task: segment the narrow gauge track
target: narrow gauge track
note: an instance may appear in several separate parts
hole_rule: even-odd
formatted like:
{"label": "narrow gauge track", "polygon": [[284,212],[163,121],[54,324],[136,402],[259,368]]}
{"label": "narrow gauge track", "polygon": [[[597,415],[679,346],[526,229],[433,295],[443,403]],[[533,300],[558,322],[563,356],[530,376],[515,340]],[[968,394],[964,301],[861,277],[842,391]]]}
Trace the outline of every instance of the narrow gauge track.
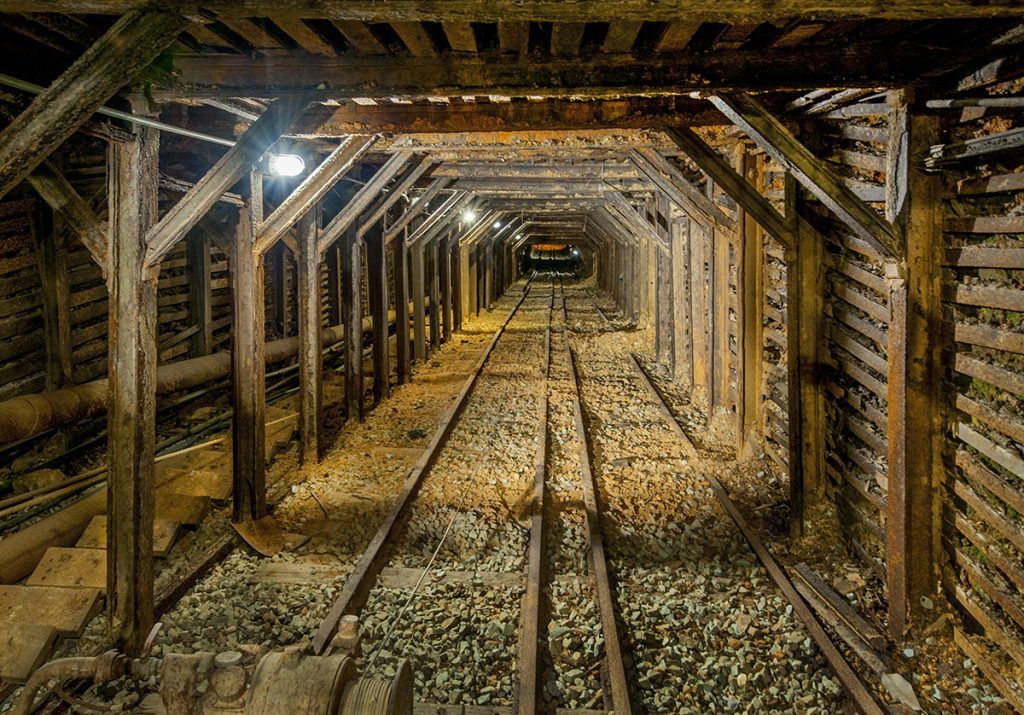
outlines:
{"label": "narrow gauge track", "polygon": [[[882,713],[865,685],[842,656],[785,574],[740,514],[713,473],[716,466],[702,459],[621,336],[588,335],[581,331],[573,355],[602,507],[617,600],[631,657],[629,676],[637,706],[645,712],[705,712],[714,710],[831,711],[837,709],[844,689],[862,713]],[[601,324],[608,321],[589,295],[574,301],[585,313],[598,312]],[[825,661],[833,668],[839,683],[826,676]],[[768,584],[768,574],[787,600]]]}

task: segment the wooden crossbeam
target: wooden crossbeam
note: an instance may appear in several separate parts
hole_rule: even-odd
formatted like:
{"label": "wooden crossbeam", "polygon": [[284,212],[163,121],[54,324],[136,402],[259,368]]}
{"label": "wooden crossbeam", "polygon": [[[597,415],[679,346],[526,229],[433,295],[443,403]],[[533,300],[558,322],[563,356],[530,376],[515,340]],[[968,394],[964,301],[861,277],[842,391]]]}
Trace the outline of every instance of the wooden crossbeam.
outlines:
{"label": "wooden crossbeam", "polygon": [[394,223],[385,230],[385,241],[389,243],[395,239],[411,222],[426,209],[431,201],[445,188],[452,182],[450,178],[436,178],[427,188],[425,192],[415,199],[409,207],[396,219]]}
{"label": "wooden crossbeam", "polygon": [[367,218],[362,221],[357,231],[357,236],[363,236],[375,224],[381,219],[394,203],[404,195],[422,177],[435,166],[435,163],[422,157],[417,157],[402,178],[387,194],[382,196],[375,207],[370,211]]}
{"label": "wooden crossbeam", "polygon": [[610,209],[606,202],[593,215],[594,223],[599,224],[606,234],[616,242],[625,243],[635,248],[640,245],[639,239],[635,236],[632,228],[627,224],[625,219]]}
{"label": "wooden crossbeam", "polygon": [[609,214],[620,216],[625,224],[637,231],[661,250],[666,252],[669,247],[667,241],[626,199],[619,191],[609,191],[604,195],[607,201]]}
{"label": "wooden crossbeam", "polygon": [[710,177],[771,235],[786,247],[793,244],[793,220],[782,216],[746,179],[738,174],[721,155],[691,130],[685,129],[666,129],[666,134]]}
{"label": "wooden crossbeam", "polygon": [[[656,3],[645,0],[618,0],[614,3],[592,2],[567,4],[562,0],[470,0],[454,3],[449,0],[391,0],[383,4],[378,0],[349,0],[341,4],[330,0],[310,0],[298,4],[291,0],[250,0],[242,4],[231,0],[206,0],[202,8],[223,18],[278,16],[369,22],[415,21],[420,22],[598,22],[634,20],[667,22],[678,20],[730,23],[774,22],[800,17],[813,17],[819,21],[849,19],[898,19],[907,20],[1018,17],[1020,8],[1018,0],[990,0],[982,4],[971,0],[949,0],[940,4],[927,0],[891,0],[883,4],[868,0],[837,3],[831,0],[719,0],[696,3],[689,0],[666,0]],[[9,13],[47,12],[117,14],[151,6],[149,0],[1,0],[0,12]]]}
{"label": "wooden crossbeam", "polygon": [[28,182],[58,216],[75,232],[94,260],[102,269],[105,275],[107,268],[107,225],[97,217],[93,210],[71,185],[59,170],[49,160],[44,160],[41,166],[29,175]]}
{"label": "wooden crossbeam", "polygon": [[650,148],[640,148],[632,151],[630,155],[635,166],[671,200],[695,220],[702,220],[708,223],[717,223],[726,227],[732,227],[733,220],[692,184],[658,152]]}
{"label": "wooden crossbeam", "polygon": [[158,265],[167,252],[193,228],[219,199],[222,194],[246,175],[268,149],[280,138],[294,120],[303,110],[308,102],[306,98],[288,98],[275,101],[266,111],[186,194],[147,234],[147,263],[151,266]]}
{"label": "wooden crossbeam", "polygon": [[707,90],[709,85],[725,91],[801,90],[809,86],[825,86],[841,75],[845,86],[864,87],[926,83],[919,67],[933,58],[934,48],[907,41],[888,53],[880,53],[877,44],[851,43],[845,47],[813,46],[777,49],[727,49],[697,53],[674,53],[641,57],[625,55],[586,57],[451,55],[440,57],[311,56],[307,55],[261,56],[209,53],[178,55],[174,57],[174,72],[148,91],[155,100],[204,99],[219,96],[287,96],[302,92],[325,98],[352,96],[384,99],[398,95],[443,96],[481,95],[607,98]]}
{"label": "wooden crossbeam", "polygon": [[391,156],[374,175],[355,195],[328,224],[322,231],[319,241],[319,252],[322,258],[328,248],[344,234],[356,221],[400,170],[414,157],[413,153],[409,151],[401,151]]}
{"label": "wooden crossbeam", "polygon": [[720,111],[754,140],[765,151],[795,176],[800,183],[843,221],[857,236],[888,256],[898,258],[904,254],[903,242],[897,229],[859,199],[825,163],[813,155],[782,123],[763,108],[753,97],[738,94],[713,96],[710,100]]}
{"label": "wooden crossbeam", "polygon": [[82,125],[117,91],[153,60],[174,39],[186,23],[177,12],[136,9],[127,12],[119,19],[77,60],[38,96],[0,134],[0,197],[5,195],[29,175],[33,170]]}
{"label": "wooden crossbeam", "polygon": [[257,237],[256,249],[261,255],[266,253],[286,231],[290,228],[321,200],[345,174],[349,172],[374,144],[378,136],[354,136],[348,137],[312,172],[305,179],[257,228]]}

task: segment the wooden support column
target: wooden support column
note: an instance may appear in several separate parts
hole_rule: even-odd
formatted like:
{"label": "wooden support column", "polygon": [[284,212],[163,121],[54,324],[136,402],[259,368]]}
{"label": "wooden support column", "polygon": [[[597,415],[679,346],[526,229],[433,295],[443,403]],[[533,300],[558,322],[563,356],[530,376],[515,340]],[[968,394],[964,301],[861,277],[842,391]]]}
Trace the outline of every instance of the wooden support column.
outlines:
{"label": "wooden support column", "polygon": [[416,243],[411,247],[412,257],[412,276],[413,310],[414,356],[417,361],[422,362],[426,360],[426,315],[425,304],[426,280],[424,260],[424,247],[422,243]]}
{"label": "wooden support column", "polygon": [[345,399],[347,420],[363,420],[363,391],[364,387],[362,311],[362,259],[361,242],[357,236],[354,228],[349,228],[338,242],[342,251],[343,301],[345,345]]}
{"label": "wooden support column", "polygon": [[[805,221],[800,220],[796,227],[794,246],[786,249],[787,287],[786,316],[787,333],[788,435],[789,439],[788,454],[790,493],[790,530],[796,537],[803,533],[807,505],[820,497],[824,490],[824,401],[819,353],[822,339],[823,283],[825,273],[821,270],[824,239]],[[799,212],[796,180],[790,175],[786,176],[786,216],[797,216]]]}
{"label": "wooden support column", "polygon": [[465,254],[456,238],[452,243],[450,254],[451,266],[451,281],[453,324],[453,331],[458,332],[462,331],[463,317],[463,312],[465,308],[464,269]]}
{"label": "wooden support column", "polygon": [[428,352],[432,353],[439,347],[441,331],[439,321],[441,311],[440,298],[440,280],[438,266],[440,253],[439,248],[440,238],[431,241],[426,249],[429,253],[429,338]]}
{"label": "wooden support column", "polygon": [[47,358],[46,375],[46,387],[50,391],[73,383],[73,377],[70,314],[70,289],[65,234],[62,227],[63,221],[55,214],[52,220],[40,210],[37,221],[33,223],[37,246],[38,267],[40,278]]}
{"label": "wooden support column", "polygon": [[411,379],[411,351],[409,321],[409,296],[408,265],[409,259],[406,239],[408,233],[407,229],[403,229],[396,236],[392,243],[394,274],[394,288],[396,316],[396,351],[397,375],[399,384],[403,384]]}
{"label": "wooden support column", "polygon": [[110,223],[108,254],[109,265],[108,454],[107,606],[113,632],[130,655],[141,655],[142,644],[153,624],[153,565],[154,463],[156,414],[157,318],[157,270],[146,267],[146,231],[157,220],[157,200],[159,139],[156,131],[142,128],[132,141],[111,143],[109,151],[108,187]]}
{"label": "wooden support column", "polygon": [[888,264],[890,318],[888,360],[888,479],[886,534],[888,609],[890,635],[898,642],[926,614],[919,603],[922,596],[934,597],[937,576],[936,555],[940,552],[938,510],[942,464],[944,375],[947,363],[943,358],[941,283],[942,247],[941,178],[921,172],[918,162],[939,139],[938,118],[910,114],[907,93],[896,92],[890,117],[890,183],[887,194],[887,218],[895,222],[905,238],[905,262]]}
{"label": "wooden support column", "polygon": [[192,357],[208,355],[212,350],[213,341],[212,332],[212,301],[210,244],[206,233],[202,231],[192,231],[187,237],[186,241],[189,289],[189,312],[192,323],[198,328],[192,337]]}
{"label": "wooden support column", "polygon": [[707,401],[710,402],[709,333],[708,325],[711,319],[710,305],[708,301],[708,289],[709,263],[708,252],[709,244],[707,232],[711,229],[691,221],[688,226],[690,253],[690,316],[692,352],[691,359],[693,377],[692,386],[702,388],[707,392]]}
{"label": "wooden support column", "polygon": [[366,232],[365,241],[367,256],[367,279],[372,328],[373,394],[376,403],[390,396],[390,373],[388,304],[389,306],[387,262],[387,253],[382,229],[379,221]]}
{"label": "wooden support column", "polygon": [[288,276],[288,259],[290,251],[285,242],[277,243],[271,254],[272,283],[273,291],[273,313],[279,337],[288,337],[292,322],[292,312],[291,293]]}
{"label": "wooden support column", "polygon": [[449,342],[452,334],[452,295],[451,264],[452,260],[450,247],[451,235],[449,234],[441,244],[438,255],[440,268],[439,273],[441,312],[442,342]]}
{"label": "wooden support column", "polygon": [[317,464],[320,459],[322,412],[322,349],[321,345],[322,305],[318,241],[318,213],[315,209],[305,214],[300,220],[297,229],[297,242],[298,246],[297,265],[299,336],[300,419],[301,461],[303,465]]}
{"label": "wooden support column", "polygon": [[257,254],[255,228],[262,219],[262,175],[255,169],[250,178],[251,189],[250,206],[240,210],[235,239],[232,243],[229,259],[233,309],[232,339],[233,429],[232,437],[233,459],[233,520],[237,522],[260,518],[265,515],[265,325],[264,260]]}
{"label": "wooden support column", "polygon": [[655,256],[657,264],[656,279],[657,354],[659,362],[666,365],[671,365],[674,353],[674,317],[673,289],[672,256],[656,249]]}
{"label": "wooden support column", "polygon": [[690,354],[690,327],[686,313],[688,290],[688,278],[687,273],[689,248],[686,239],[686,224],[689,220],[684,218],[670,222],[671,262],[670,269],[672,278],[670,299],[672,304],[671,328],[673,340],[670,362],[673,378],[678,380],[685,375],[687,384],[692,386],[692,372],[682,366],[690,364],[687,356]]}
{"label": "wooden support column", "polygon": [[327,295],[329,316],[332,325],[339,325],[343,323],[342,274],[342,252],[340,246],[335,242],[326,252],[325,261],[326,259],[328,284]]}
{"label": "wooden support column", "polygon": [[712,319],[712,342],[709,363],[712,373],[712,384],[710,406],[713,411],[730,407],[729,366],[730,355],[729,340],[729,261],[730,240],[727,232],[716,227],[709,228],[711,240],[712,262],[712,286],[709,294]]}
{"label": "wooden support column", "polygon": [[[739,314],[737,318],[739,349],[737,372],[737,454],[741,459],[753,456],[761,423],[761,368],[763,356],[762,337],[763,254],[762,237],[757,222],[739,205],[737,217],[737,302]],[[735,170],[761,194],[762,187],[757,161],[742,143],[738,143],[735,159]]]}

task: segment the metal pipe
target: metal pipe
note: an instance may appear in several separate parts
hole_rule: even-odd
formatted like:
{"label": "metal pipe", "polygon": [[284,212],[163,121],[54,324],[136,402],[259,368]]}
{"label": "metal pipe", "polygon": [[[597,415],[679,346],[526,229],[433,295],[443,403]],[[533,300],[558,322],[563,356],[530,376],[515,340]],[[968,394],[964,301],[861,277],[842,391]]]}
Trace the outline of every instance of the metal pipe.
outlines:
{"label": "metal pipe", "polygon": [[[132,123],[157,129],[166,132],[228,147],[233,147],[236,141],[222,138],[191,130],[107,107],[102,105],[96,112],[100,114]],[[44,87],[0,73],[0,84],[37,95],[44,91]]]}

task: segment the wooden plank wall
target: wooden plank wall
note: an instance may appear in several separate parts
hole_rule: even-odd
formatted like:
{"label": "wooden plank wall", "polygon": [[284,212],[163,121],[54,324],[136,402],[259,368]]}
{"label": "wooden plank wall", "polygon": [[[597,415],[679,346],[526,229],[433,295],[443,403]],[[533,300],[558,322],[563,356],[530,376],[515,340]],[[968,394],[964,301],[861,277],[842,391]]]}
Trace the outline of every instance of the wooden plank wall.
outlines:
{"label": "wooden plank wall", "polygon": [[[882,257],[818,204],[814,204],[815,223],[825,238],[825,256],[824,337],[826,466],[828,495],[835,505],[849,549],[885,583],[887,464],[887,342],[889,314],[886,266]],[[887,104],[874,102],[869,104],[857,104],[824,114],[814,125],[818,152],[860,197],[881,212],[884,208],[887,134]]]}
{"label": "wooden plank wall", "polygon": [[[943,295],[953,340],[951,399],[955,407],[947,441],[947,482],[944,496],[943,531],[945,554],[944,585],[950,598],[961,606],[973,634],[958,632],[958,641],[985,672],[1000,671],[1018,684],[1016,692],[1003,694],[1024,704],[1019,675],[1024,672],[1024,178],[1019,152],[983,157],[944,172],[947,194],[944,205],[945,268],[943,278]],[[1024,125],[1021,109],[998,112],[969,109],[951,115],[944,139],[949,142],[993,136]]]}
{"label": "wooden plank wall", "polygon": [[[765,453],[775,466],[779,476],[788,479],[789,430],[788,425],[788,366],[786,317],[787,305],[787,274],[783,247],[769,235],[759,230],[761,245],[761,262],[763,296],[759,304],[762,339],[760,388],[762,445]],[[777,165],[765,164],[766,195],[778,209],[783,210],[783,191],[784,176]]]}
{"label": "wooden plank wall", "polygon": [[44,389],[46,384],[46,359],[45,330],[39,278],[39,262],[31,224],[37,203],[34,199],[13,197],[0,203],[0,285],[4,286],[0,298],[0,400]]}

